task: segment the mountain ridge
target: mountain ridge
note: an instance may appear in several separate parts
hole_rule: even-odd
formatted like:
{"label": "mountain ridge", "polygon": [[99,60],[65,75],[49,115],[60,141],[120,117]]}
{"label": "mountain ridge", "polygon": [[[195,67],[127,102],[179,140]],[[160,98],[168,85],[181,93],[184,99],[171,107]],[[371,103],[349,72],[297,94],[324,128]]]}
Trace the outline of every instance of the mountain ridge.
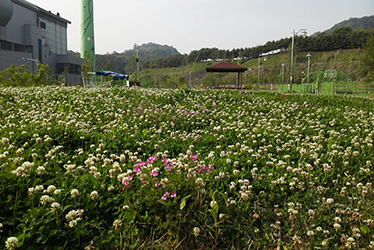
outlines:
{"label": "mountain ridge", "polygon": [[364,30],[373,29],[374,27],[374,15],[370,16],[365,16],[360,18],[354,17],[352,17],[346,20],[340,22],[336,24],[329,29],[325,30],[324,33],[329,34],[330,34],[335,30],[339,28],[346,27],[352,28],[354,30],[359,28],[363,28]]}

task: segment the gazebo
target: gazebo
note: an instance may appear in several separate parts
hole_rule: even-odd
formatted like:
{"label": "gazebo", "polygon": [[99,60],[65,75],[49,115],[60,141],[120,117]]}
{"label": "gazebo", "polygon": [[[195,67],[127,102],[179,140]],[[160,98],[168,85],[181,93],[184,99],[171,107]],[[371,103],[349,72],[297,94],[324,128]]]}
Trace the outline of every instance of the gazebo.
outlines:
{"label": "gazebo", "polygon": [[245,67],[243,67],[233,63],[227,62],[223,62],[206,68],[206,71],[211,73],[211,88],[213,88],[213,72],[224,72],[228,73],[232,72],[235,73],[237,72],[238,73],[237,84],[238,89],[241,85],[242,75],[242,73],[246,71],[248,69]]}

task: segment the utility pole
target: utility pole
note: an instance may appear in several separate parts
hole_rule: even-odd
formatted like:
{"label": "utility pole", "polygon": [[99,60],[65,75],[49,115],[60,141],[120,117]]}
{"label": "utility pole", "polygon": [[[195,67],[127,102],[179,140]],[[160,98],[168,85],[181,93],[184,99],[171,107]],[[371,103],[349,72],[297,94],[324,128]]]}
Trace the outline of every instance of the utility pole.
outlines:
{"label": "utility pole", "polygon": [[308,70],[307,74],[308,72],[307,79],[307,93],[309,93],[309,81],[310,67],[310,60],[311,54],[309,53],[307,54],[308,62]]}
{"label": "utility pole", "polygon": [[259,54],[258,61],[258,88],[259,90],[260,80],[260,62],[261,58]]}
{"label": "utility pole", "polygon": [[137,70],[137,80],[139,80],[139,49],[136,43],[134,43],[134,50],[135,48],[137,53],[136,56]]}
{"label": "utility pole", "polygon": [[285,65],[283,62],[281,66],[282,66],[282,91],[283,93],[284,79],[284,69]]}
{"label": "utility pole", "polygon": [[293,30],[292,35],[291,52],[291,62],[290,79],[290,91],[292,91],[293,75],[293,62],[294,46],[294,38],[298,33],[302,32],[302,36],[304,37],[308,34],[307,33],[306,29],[301,29],[297,32],[294,31],[296,30]]}

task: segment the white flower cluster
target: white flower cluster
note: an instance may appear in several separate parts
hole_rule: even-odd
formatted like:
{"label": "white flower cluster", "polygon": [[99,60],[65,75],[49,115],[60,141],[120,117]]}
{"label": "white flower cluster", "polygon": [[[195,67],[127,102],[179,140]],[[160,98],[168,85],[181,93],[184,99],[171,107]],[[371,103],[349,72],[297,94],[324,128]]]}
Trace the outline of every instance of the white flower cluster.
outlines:
{"label": "white flower cluster", "polygon": [[80,220],[82,220],[83,212],[85,211],[82,209],[78,209],[80,210],[73,210],[69,211],[69,212],[65,217],[68,221],[69,222],[68,226],[71,228],[75,227]]}
{"label": "white flower cluster", "polygon": [[10,237],[6,240],[5,245],[6,249],[11,250],[13,250],[17,248],[19,243],[18,240],[18,238],[14,237]]}
{"label": "white flower cluster", "polygon": [[34,164],[29,162],[25,162],[21,165],[23,166],[17,167],[17,169],[12,171],[12,175],[13,174],[17,176],[22,177],[26,176],[26,173],[30,172],[32,168],[34,165]]}

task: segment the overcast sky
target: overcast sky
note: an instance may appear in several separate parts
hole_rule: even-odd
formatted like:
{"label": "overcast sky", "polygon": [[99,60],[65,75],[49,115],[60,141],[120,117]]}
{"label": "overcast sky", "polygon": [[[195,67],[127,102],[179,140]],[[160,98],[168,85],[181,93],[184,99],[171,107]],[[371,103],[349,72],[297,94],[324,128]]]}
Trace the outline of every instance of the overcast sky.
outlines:
{"label": "overcast sky", "polygon": [[[133,43],[141,44],[150,42],[171,45],[181,53],[189,54],[193,50],[198,50],[202,48],[210,48],[229,49],[251,47],[264,44],[269,41],[292,36],[292,30],[298,31],[304,28],[308,30],[308,35],[331,28],[335,24],[353,17],[360,17],[374,15],[374,0],[229,0],[105,0],[94,0],[96,53],[101,54],[110,53],[114,51],[121,52],[133,48]],[[72,22],[68,27],[68,50],[80,51],[80,0],[29,0],[30,2],[54,13],[59,12],[62,17]]]}

